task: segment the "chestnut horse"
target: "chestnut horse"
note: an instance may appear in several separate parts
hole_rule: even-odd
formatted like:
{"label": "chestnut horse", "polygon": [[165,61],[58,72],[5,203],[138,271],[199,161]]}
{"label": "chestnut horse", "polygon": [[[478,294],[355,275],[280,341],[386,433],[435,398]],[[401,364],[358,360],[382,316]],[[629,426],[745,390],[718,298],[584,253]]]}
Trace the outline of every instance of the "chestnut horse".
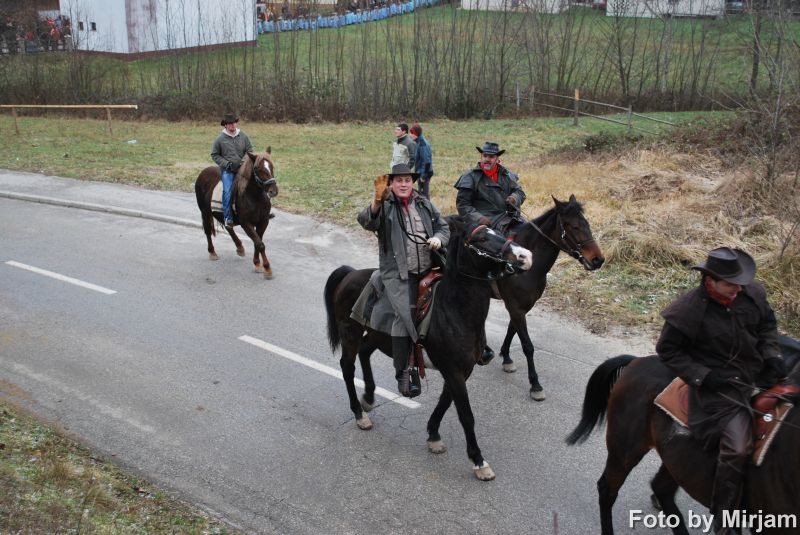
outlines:
{"label": "chestnut horse", "polygon": [[[482,456],[475,434],[475,424],[466,385],[474,366],[483,353],[485,338],[483,328],[489,309],[491,291],[489,280],[522,269],[530,269],[531,252],[483,225],[473,228],[453,216],[448,220],[451,231],[444,274],[436,293],[429,332],[424,343],[427,354],[444,379],[443,391],[427,425],[429,450],[434,454],[446,451],[438,428],[446,411],[454,403],[466,437],[467,450],[476,478],[486,481],[494,479],[495,474]],[[340,364],[357,426],[363,430],[372,429],[372,423],[366,414],[374,407],[375,384],[370,363],[370,356],[377,349],[391,356],[391,337],[387,334],[365,328],[350,317],[351,310],[375,269],[355,270],[348,266],[341,266],[330,275],[324,290],[324,297],[327,313],[328,338],[333,352],[342,345]],[[360,404],[355,390],[354,377],[356,355],[361,363],[365,386],[365,390]]]}
{"label": "chestnut horse", "polygon": [[[622,355],[607,360],[595,370],[588,382],[580,422],[566,440],[571,445],[585,441],[596,426],[607,420],[606,442],[608,454],[604,471],[597,483],[599,499],[602,535],[613,535],[612,507],[627,476],[651,448],[655,448],[663,463],[651,482],[653,504],[662,509],[665,515],[675,515],[679,522],[672,533],[688,535],[684,520],[675,502],[676,491],[680,486],[695,500],[706,506],[710,504],[716,464],[716,452],[705,450],[702,443],[696,440],[653,403],[654,399],[675,377],[656,355],[640,358]],[[746,482],[741,509],[764,517],[768,515],[794,515],[795,521],[800,510],[800,410],[796,406],[786,417],[760,467],[749,463],[745,477]],[[792,380],[797,383],[800,379],[800,348],[797,341],[780,336],[780,345]],[[800,526],[787,529],[773,528],[766,530],[771,534],[786,533],[799,534]]]}
{"label": "chestnut horse", "polygon": [[[234,220],[236,225],[240,225],[254,243],[254,254],[253,261],[256,271],[263,271],[265,278],[271,279],[273,275],[269,261],[266,255],[263,235],[272,217],[271,210],[271,199],[279,193],[275,175],[274,165],[271,158],[271,148],[267,147],[263,154],[248,153],[238,170],[232,188],[232,196],[235,213]],[[218,260],[211,237],[216,234],[214,220],[224,223],[222,212],[212,211],[211,204],[213,189],[222,180],[219,166],[209,166],[200,173],[195,184],[196,198],[201,214],[204,231],[207,238],[209,259]],[[233,230],[227,230],[235,244],[238,256],[244,256],[245,250],[241,241]]]}
{"label": "chestnut horse", "polygon": [[538,401],[545,400],[545,395],[536,371],[534,361],[534,346],[527,329],[526,316],[544,292],[547,282],[547,275],[562,250],[579,261],[586,270],[597,270],[605,261],[600,249],[593,237],[589,222],[585,218],[582,206],[572,194],[567,202],[562,202],[552,196],[555,206],[521,228],[512,238],[521,245],[532,251],[534,256],[534,266],[525,273],[498,281],[497,285],[510,317],[507,333],[500,351],[503,361],[503,369],[509,373],[517,370],[509,355],[511,343],[516,333],[519,337],[527,363],[531,398]]}

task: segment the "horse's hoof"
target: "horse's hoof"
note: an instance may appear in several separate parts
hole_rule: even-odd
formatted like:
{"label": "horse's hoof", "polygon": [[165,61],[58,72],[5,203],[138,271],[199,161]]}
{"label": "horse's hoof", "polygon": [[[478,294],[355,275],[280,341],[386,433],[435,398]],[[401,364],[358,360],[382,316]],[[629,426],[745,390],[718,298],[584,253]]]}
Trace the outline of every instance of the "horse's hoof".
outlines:
{"label": "horse's hoof", "polygon": [[237,248],[237,255],[241,257],[244,257],[245,255],[245,250],[242,246],[242,248]]}
{"label": "horse's hoof", "polygon": [[434,441],[427,441],[428,450],[432,453],[437,454],[446,453],[447,449],[442,440],[438,440]]}
{"label": "horse's hoof", "polygon": [[215,261],[219,260],[219,256],[215,253],[209,253],[209,259],[213,261]]}
{"label": "horse's hoof", "polygon": [[496,476],[494,472],[485,460],[481,466],[472,466],[476,477],[477,478],[482,481],[489,481],[494,480]]}
{"label": "horse's hoof", "polygon": [[503,363],[502,366],[503,371],[507,373],[513,373],[517,371],[517,369],[516,365],[512,362],[508,363]]}
{"label": "horse's hoof", "polygon": [[362,408],[365,412],[370,412],[374,409],[374,405],[366,401],[364,397],[362,397],[360,403],[360,404]]}
{"label": "horse's hoof", "polygon": [[264,278],[268,280],[270,280],[274,278],[274,277],[273,273],[271,269],[266,269],[268,270],[264,270]]}
{"label": "horse's hoof", "polygon": [[369,415],[364,414],[360,419],[356,420],[356,423],[359,429],[364,430],[372,430],[373,424],[368,416]]}
{"label": "horse's hoof", "polygon": [[536,401],[542,401],[546,399],[546,397],[543,391],[544,390],[530,390],[530,398]]}

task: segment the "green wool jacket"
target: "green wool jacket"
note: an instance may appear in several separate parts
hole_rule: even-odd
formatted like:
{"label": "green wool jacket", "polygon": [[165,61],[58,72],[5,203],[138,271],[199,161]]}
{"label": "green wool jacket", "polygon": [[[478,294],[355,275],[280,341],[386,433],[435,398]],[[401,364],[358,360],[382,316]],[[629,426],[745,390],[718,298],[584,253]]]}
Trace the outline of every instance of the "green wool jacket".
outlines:
{"label": "green wool jacket", "polygon": [[238,129],[233,137],[225,131],[221,132],[218,137],[214,140],[212,147],[211,156],[214,162],[224,170],[236,172],[241,164],[245,154],[253,152],[253,147],[249,138],[245,133]]}

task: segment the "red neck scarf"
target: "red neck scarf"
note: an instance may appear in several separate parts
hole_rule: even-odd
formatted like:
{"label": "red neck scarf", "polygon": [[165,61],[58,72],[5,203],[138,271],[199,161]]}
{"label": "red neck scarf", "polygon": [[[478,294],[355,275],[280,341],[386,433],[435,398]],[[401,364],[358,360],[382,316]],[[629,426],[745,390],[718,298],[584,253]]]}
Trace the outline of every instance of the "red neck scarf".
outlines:
{"label": "red neck scarf", "polygon": [[499,182],[498,181],[499,165],[499,160],[498,163],[493,167],[491,171],[488,171],[482,168],[483,172],[495,183]]}
{"label": "red neck scarf", "polygon": [[717,292],[713,285],[713,281],[714,280],[707,276],[702,279],[706,291],[713,300],[726,307],[731,305],[735,298],[731,299]]}

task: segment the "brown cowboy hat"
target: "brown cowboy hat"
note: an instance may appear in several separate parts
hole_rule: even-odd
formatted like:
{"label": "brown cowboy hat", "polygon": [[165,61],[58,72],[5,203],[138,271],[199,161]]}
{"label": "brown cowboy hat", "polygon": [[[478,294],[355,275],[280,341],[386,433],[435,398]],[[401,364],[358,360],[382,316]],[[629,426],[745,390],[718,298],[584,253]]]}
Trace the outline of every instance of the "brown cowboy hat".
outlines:
{"label": "brown cowboy hat", "polygon": [[228,124],[234,124],[239,122],[239,117],[233,114],[229,113],[226,113],[221,121],[221,126],[225,126]]}
{"label": "brown cowboy hat", "polygon": [[494,142],[486,141],[483,147],[475,147],[481,154],[487,154],[500,156],[500,155],[504,154],[505,150],[501,150],[498,143]]}
{"label": "brown cowboy hat", "polygon": [[418,180],[419,174],[412,171],[410,167],[406,164],[401,163],[393,166],[391,173],[388,174],[390,180],[396,176],[401,175],[411,175],[413,183]]}
{"label": "brown cowboy hat", "polygon": [[747,253],[739,249],[733,249],[726,247],[722,247],[711,250],[708,254],[707,260],[691,268],[709,274],[717,279],[723,280],[732,284],[745,285],[749,284],[753,281],[756,270],[756,265],[754,259]]}

